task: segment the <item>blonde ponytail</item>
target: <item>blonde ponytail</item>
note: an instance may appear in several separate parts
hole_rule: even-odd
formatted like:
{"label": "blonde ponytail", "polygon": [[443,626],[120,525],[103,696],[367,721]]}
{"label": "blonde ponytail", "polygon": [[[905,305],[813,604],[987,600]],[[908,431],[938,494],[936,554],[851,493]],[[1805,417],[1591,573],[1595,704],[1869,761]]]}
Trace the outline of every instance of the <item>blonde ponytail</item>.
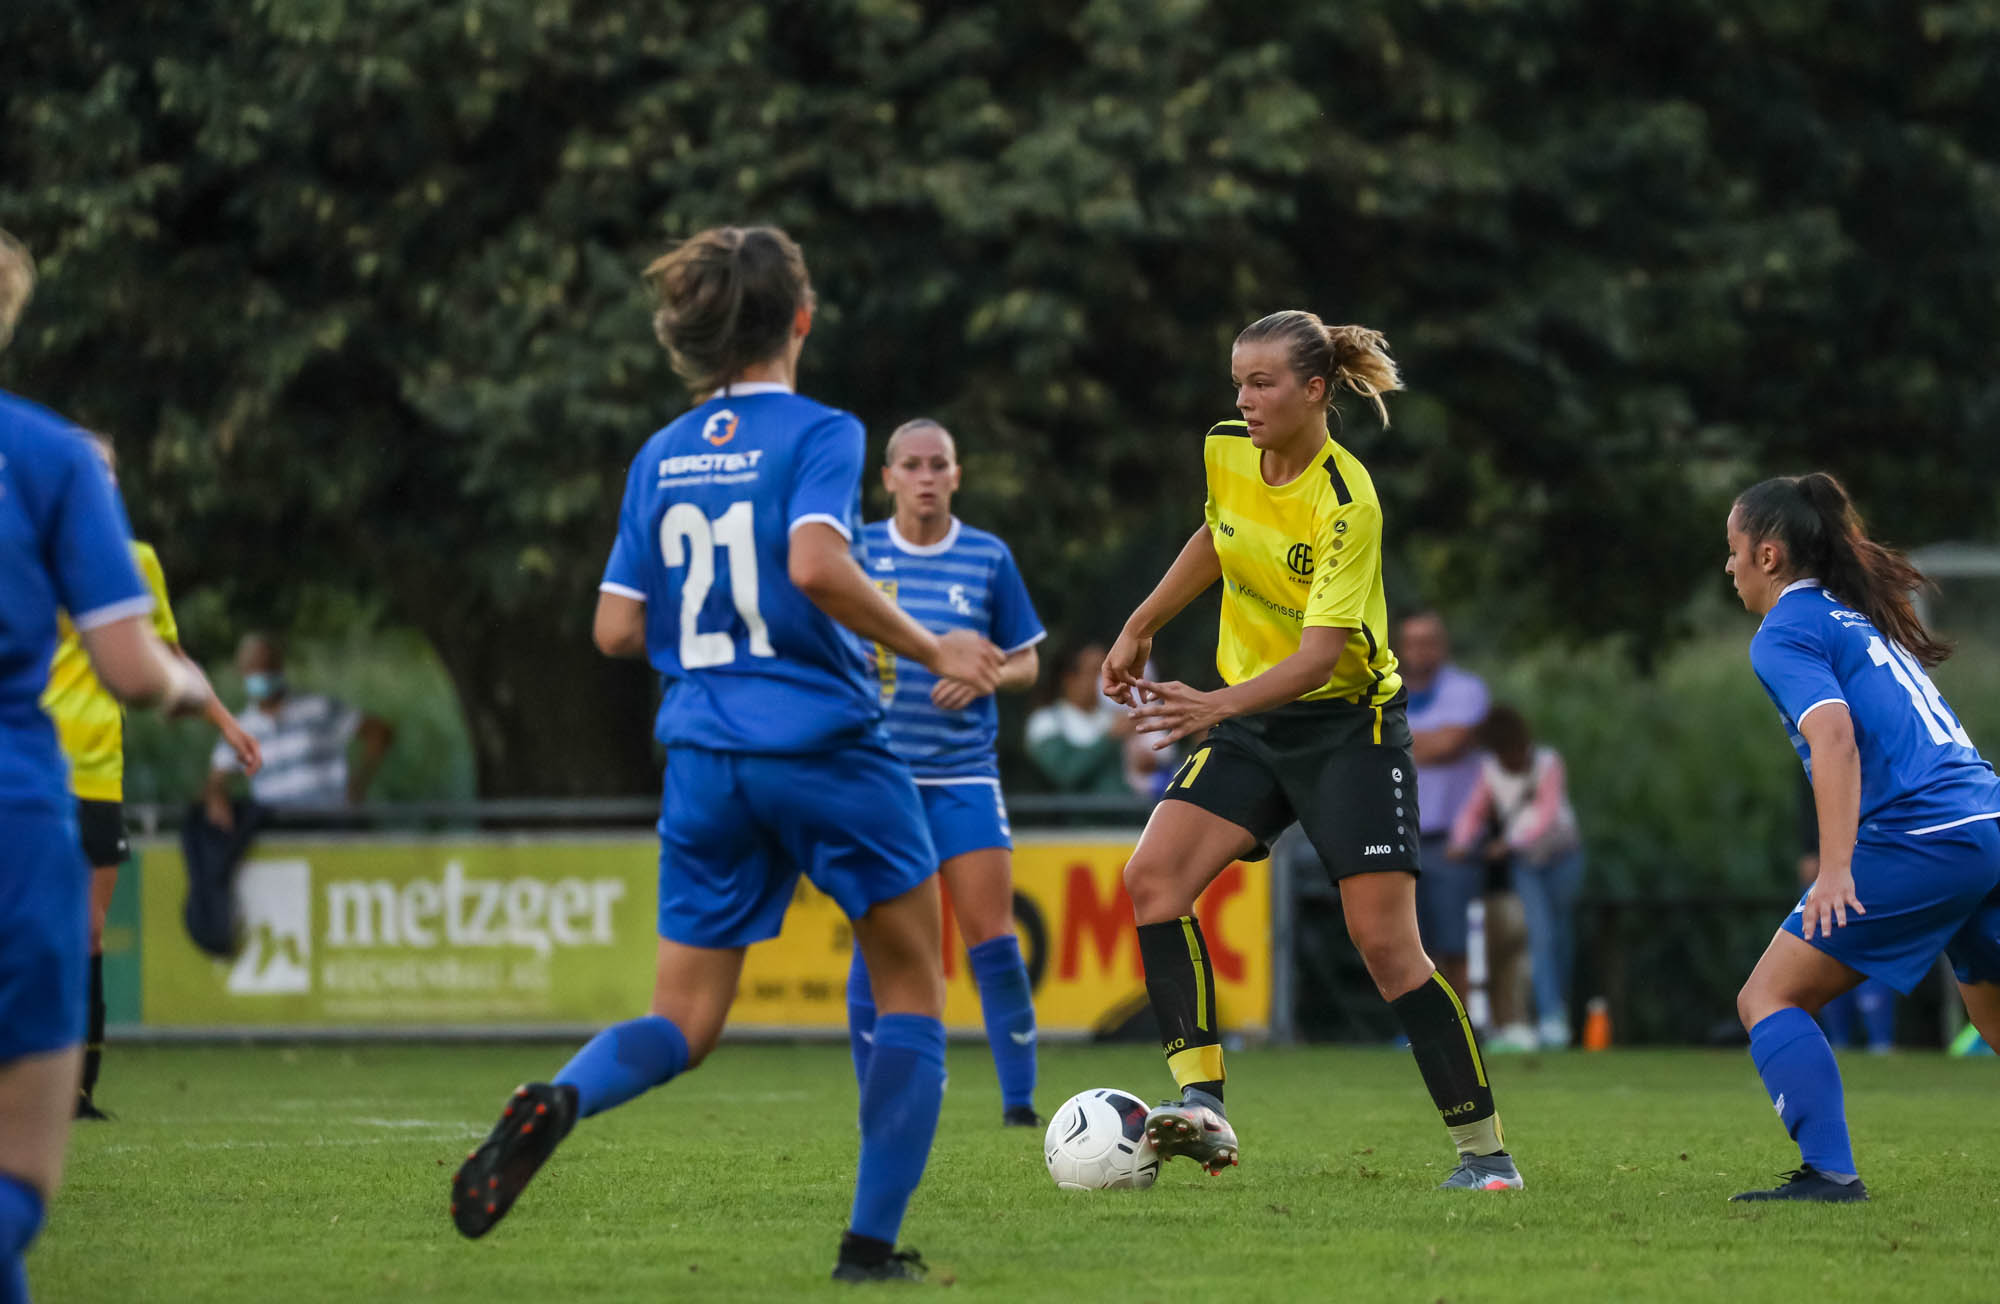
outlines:
{"label": "blonde ponytail", "polygon": [[1398,367],[1388,353],[1386,338],[1381,332],[1357,325],[1326,326],[1325,334],[1332,361],[1331,386],[1343,386],[1372,402],[1384,427],[1389,426],[1390,418],[1383,395],[1403,389]]}

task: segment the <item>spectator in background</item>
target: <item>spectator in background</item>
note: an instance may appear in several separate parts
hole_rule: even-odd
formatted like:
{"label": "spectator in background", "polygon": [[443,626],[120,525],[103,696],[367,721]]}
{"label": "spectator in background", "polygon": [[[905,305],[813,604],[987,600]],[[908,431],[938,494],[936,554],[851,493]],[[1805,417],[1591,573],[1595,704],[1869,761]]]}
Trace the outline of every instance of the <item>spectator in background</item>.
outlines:
{"label": "spectator in background", "polygon": [[1570,1045],[1569,1005],[1575,946],[1574,910],[1584,866],[1578,826],[1567,792],[1564,763],[1552,747],[1535,746],[1529,724],[1517,710],[1505,705],[1493,705],[1475,733],[1475,742],[1488,753],[1480,759],[1474,786],[1455,821],[1448,851],[1453,857],[1504,860],[1525,913],[1537,1026],[1502,1026],[1490,1045],[1497,1050],[1561,1049]]}
{"label": "spectator in background", "polygon": [[[255,632],[242,638],[235,658],[249,701],[239,721],[262,750],[263,769],[249,779],[253,800],[271,808],[334,807],[360,803],[396,736],[390,723],[322,694],[293,694],[285,677],[283,646],[274,636]],[[214,751],[203,800],[210,821],[225,830],[233,826],[228,782],[241,768],[235,752],[224,741]],[[350,766],[349,745],[359,739],[360,763]]]}
{"label": "spectator in background", "polygon": [[[1870,1054],[1887,1054],[1894,1050],[1896,991],[1878,978],[1864,978],[1858,985],[1826,1002],[1817,1015],[1830,1046],[1844,1050],[1852,1045],[1854,1025],[1859,1022]],[[1819,831],[1817,810],[1811,780],[1801,773],[1798,798],[1798,823],[1802,852],[1797,866],[1801,888],[1810,888],[1819,875]]]}
{"label": "spectator in background", "polygon": [[1485,888],[1485,867],[1448,854],[1454,821],[1477,783],[1479,766],[1474,730],[1485,719],[1490,699],[1482,679],[1450,663],[1450,646],[1444,622],[1435,611],[1419,611],[1402,619],[1394,646],[1408,696],[1408,720],[1413,736],[1413,756],[1418,773],[1421,875],[1417,885],[1418,916],[1424,948],[1455,990],[1467,991],[1468,906]]}
{"label": "spectator in background", "polygon": [[1134,791],[1127,778],[1127,745],[1136,735],[1129,711],[1100,694],[1097,673],[1107,651],[1102,644],[1083,644],[1054,660],[1055,698],[1029,716],[1026,727],[1027,751],[1039,770],[1058,793],[1100,795],[1128,795]]}

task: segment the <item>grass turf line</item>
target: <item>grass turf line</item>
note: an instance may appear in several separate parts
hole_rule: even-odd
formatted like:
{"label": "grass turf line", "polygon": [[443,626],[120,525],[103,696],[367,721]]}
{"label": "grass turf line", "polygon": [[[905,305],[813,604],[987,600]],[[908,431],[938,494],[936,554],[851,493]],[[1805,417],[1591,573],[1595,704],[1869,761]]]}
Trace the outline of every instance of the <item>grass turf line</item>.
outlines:
{"label": "grass turf line", "polygon": [[[1316,1048],[1232,1054],[1229,1104],[1245,1147],[1242,1167],[1212,1179],[1175,1160],[1148,1193],[1059,1193],[1042,1168],[1039,1133],[998,1127],[999,1097],[983,1047],[954,1045],[940,1140],[904,1233],[954,1292],[984,1299],[1549,1301],[1554,1300],[1989,1300],[1999,1200],[1990,1157],[2000,1145],[1996,1063],[1923,1054],[1843,1060],[1858,1157],[1876,1201],[1852,1207],[1730,1207],[1724,1197],[1792,1166],[1793,1155],[1743,1054],[1678,1051],[1506,1058],[1491,1064],[1507,1130],[1530,1189],[1507,1194],[1433,1192],[1453,1157],[1406,1052]],[[857,1099],[845,1050],[834,1046],[728,1046],[697,1073],[579,1127],[503,1224],[477,1244],[461,1240],[446,1219],[448,1177],[517,1081],[553,1073],[568,1046],[112,1048],[99,1095],[119,1121],[77,1128],[66,1181],[28,1268],[39,1300],[497,1300],[822,1297],[851,1194]],[[1091,1086],[1165,1095],[1166,1073],[1152,1048],[1044,1047],[1041,1108]]]}

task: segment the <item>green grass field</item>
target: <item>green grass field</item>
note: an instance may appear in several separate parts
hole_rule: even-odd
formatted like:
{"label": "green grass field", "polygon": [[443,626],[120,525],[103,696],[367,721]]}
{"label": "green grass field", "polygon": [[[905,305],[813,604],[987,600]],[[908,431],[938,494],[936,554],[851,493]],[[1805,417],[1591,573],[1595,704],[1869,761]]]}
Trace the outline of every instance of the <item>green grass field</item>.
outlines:
{"label": "green grass field", "polygon": [[[1844,1062],[1858,1153],[1876,1199],[1869,1206],[1742,1208],[1724,1197],[1792,1165],[1793,1156],[1742,1053],[1620,1052],[1495,1061],[1495,1086],[1529,1189],[1507,1194],[1434,1192],[1452,1157],[1406,1053],[1367,1049],[1270,1050],[1232,1055],[1231,1112],[1246,1148],[1242,1167],[1213,1180],[1177,1160],[1148,1193],[1064,1194],[1047,1180],[1036,1134],[1003,1130],[984,1048],[957,1046],[937,1150],[905,1231],[933,1265],[931,1283],[980,1299],[1496,1301],[1621,1300],[1992,1301],[1999,1240],[2000,1063],[1919,1054]],[[29,1266],[40,1301],[619,1300],[820,1298],[847,1209],[855,1147],[855,1094],[843,1049],[827,1046],[732,1046],[690,1077],[581,1127],[495,1232],[477,1244],[460,1240],[446,1218],[447,1177],[517,1080],[552,1073],[567,1046],[113,1048],[100,1097],[119,1119],[77,1132],[66,1184]],[[1043,1051],[1044,1109],[1091,1085],[1159,1093],[1165,1072],[1151,1048],[1055,1048]]]}

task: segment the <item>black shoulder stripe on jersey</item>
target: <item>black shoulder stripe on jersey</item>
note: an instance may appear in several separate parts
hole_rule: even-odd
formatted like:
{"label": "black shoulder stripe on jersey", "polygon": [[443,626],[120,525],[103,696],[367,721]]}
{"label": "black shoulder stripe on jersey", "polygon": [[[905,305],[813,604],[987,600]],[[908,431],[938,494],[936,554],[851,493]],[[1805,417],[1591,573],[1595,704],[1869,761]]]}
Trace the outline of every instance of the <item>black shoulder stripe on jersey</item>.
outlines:
{"label": "black shoulder stripe on jersey", "polygon": [[[1362,632],[1366,640],[1369,652],[1369,661],[1372,666],[1375,662],[1379,651],[1377,640],[1364,619],[1362,623]],[[1367,691],[1365,704],[1372,704],[1377,691],[1386,676],[1382,670],[1378,668],[1373,671],[1373,679]]]}
{"label": "black shoulder stripe on jersey", "polygon": [[1334,456],[1330,454],[1323,463],[1336,494],[1338,505],[1345,506],[1352,502],[1352,496],[1338,469]]}
{"label": "black shoulder stripe on jersey", "polygon": [[1247,422],[1241,421],[1223,421],[1217,423],[1210,428],[1206,437],[1226,436],[1248,438]]}

